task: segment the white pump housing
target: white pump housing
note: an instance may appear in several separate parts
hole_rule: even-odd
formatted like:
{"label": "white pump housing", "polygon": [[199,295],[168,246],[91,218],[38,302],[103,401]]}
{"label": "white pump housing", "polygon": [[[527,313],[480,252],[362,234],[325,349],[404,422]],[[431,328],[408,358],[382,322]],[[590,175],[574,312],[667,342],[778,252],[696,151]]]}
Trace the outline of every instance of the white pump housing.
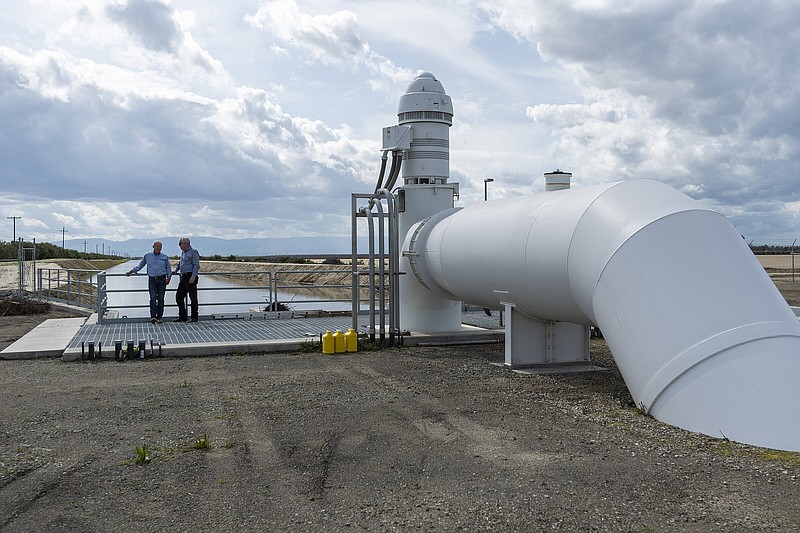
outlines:
{"label": "white pump housing", "polygon": [[[568,190],[567,172],[551,176],[553,188],[543,194],[477,203],[462,209],[452,208],[452,190],[442,190],[446,176],[436,185],[412,180],[422,176],[417,164],[399,194],[405,198],[399,226],[402,245],[400,306],[402,327],[412,331],[449,332],[460,326],[460,300],[484,307],[504,307],[508,313],[506,333],[506,364],[511,366],[528,361],[526,340],[544,338],[549,348],[567,338],[566,351],[578,351],[572,361],[584,361],[588,354],[588,325],[600,327],[635,403],[655,418],[692,431],[771,448],[800,451],[800,323],[734,227],[726,218],[658,181],[636,180]],[[413,134],[412,151],[422,131],[435,131],[425,124]],[[443,161],[440,152],[433,159]]]}
{"label": "white pump housing", "polygon": [[[398,232],[401,239],[407,234],[412,225],[431,215],[454,207],[454,196],[458,194],[458,183],[448,183],[449,169],[449,129],[452,123],[453,111],[452,102],[439,81],[431,73],[423,72],[413,80],[400,100],[398,111],[398,128],[410,127],[410,148],[403,153],[402,173],[404,184],[397,192],[398,218]],[[443,298],[431,292],[411,276],[401,276],[399,282],[401,301],[407,305],[400,305],[400,323],[402,328],[414,331],[425,331],[458,330],[461,326],[461,303],[449,298]],[[404,254],[399,261],[400,272],[410,272],[409,258]]]}

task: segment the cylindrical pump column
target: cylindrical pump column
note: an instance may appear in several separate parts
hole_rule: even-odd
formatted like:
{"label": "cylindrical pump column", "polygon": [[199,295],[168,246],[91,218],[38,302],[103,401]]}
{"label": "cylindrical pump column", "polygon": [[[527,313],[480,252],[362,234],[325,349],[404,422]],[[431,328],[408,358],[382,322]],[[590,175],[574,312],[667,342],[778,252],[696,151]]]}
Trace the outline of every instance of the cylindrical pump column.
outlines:
{"label": "cylindrical pump column", "polygon": [[399,262],[399,271],[405,273],[399,280],[399,286],[401,302],[400,309],[400,328],[409,331],[426,332],[456,331],[461,327],[461,301],[442,297],[425,286],[414,276],[411,261],[416,258],[409,255],[409,242],[414,232],[413,228],[420,222],[439,212],[452,209],[453,205],[453,190],[449,185],[442,186],[413,186],[401,189],[399,193],[405,197],[406,211],[398,212],[398,227],[401,238],[401,256]]}
{"label": "cylindrical pump column", "polygon": [[[398,125],[411,127],[411,148],[404,152],[402,168],[403,186],[397,191],[398,233],[401,245],[408,237],[409,230],[417,223],[441,211],[452,208],[457,190],[457,184],[448,184],[449,170],[449,128],[452,123],[453,109],[451,100],[438,80],[431,73],[423,72],[413,80],[400,100],[398,111]],[[408,256],[404,256],[402,252],[407,249],[402,247],[398,270],[407,274],[399,278],[400,304],[400,327],[405,330],[423,332],[449,330],[458,330],[461,326],[461,303],[435,294],[423,285],[412,274]]]}

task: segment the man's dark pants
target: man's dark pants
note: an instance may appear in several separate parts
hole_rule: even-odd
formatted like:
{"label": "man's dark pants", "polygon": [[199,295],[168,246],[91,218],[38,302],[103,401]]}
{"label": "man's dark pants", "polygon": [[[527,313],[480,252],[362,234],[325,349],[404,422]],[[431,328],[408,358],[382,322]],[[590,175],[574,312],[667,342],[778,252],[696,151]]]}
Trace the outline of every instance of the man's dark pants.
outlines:
{"label": "man's dark pants", "polygon": [[176,301],[179,312],[179,318],[185,320],[187,319],[186,297],[188,293],[191,303],[191,318],[195,321],[198,317],[197,283],[199,278],[195,280],[195,284],[190,284],[191,273],[181,274],[180,281],[176,293]]}
{"label": "man's dark pants", "polygon": [[150,298],[150,318],[159,318],[163,318],[164,300],[166,289],[166,276],[150,276],[148,286]]}

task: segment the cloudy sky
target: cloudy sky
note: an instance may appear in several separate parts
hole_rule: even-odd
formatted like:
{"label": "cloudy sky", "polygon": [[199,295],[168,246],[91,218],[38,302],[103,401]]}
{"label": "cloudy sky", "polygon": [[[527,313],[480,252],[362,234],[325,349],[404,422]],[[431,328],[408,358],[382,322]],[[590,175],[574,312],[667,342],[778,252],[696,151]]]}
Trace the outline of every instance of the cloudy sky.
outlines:
{"label": "cloudy sky", "polygon": [[12,240],[12,216],[18,216],[17,236],[59,243],[65,227],[68,238],[124,239],[183,234],[229,238],[349,236],[350,192],[371,192],[379,170],[381,127],[395,125],[398,99],[417,72],[428,71],[437,76],[453,100],[455,115],[450,134],[451,180],[461,183],[461,206],[483,200],[483,179],[490,176],[489,198],[542,192],[543,173],[557,168],[573,172],[573,186],[640,178],[659,179],[727,215],[748,240],[763,241],[800,237],[800,4],[792,0],[736,1],[602,0],[551,1],[511,0],[402,0],[13,0],[0,10],[0,240]]}

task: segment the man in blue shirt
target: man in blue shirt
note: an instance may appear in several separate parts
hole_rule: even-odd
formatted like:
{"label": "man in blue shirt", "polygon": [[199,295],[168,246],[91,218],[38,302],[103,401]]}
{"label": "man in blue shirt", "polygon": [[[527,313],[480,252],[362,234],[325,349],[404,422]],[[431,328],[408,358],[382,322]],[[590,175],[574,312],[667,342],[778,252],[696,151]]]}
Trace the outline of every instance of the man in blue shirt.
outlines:
{"label": "man in blue shirt", "polygon": [[186,296],[188,294],[191,301],[191,322],[198,322],[198,316],[197,283],[200,265],[199,264],[199,253],[191,247],[189,237],[181,237],[179,241],[179,246],[182,251],[178,267],[172,274],[180,274],[180,281],[176,293],[176,301],[179,311],[179,315],[175,322],[187,322]]}
{"label": "man in blue shirt", "polygon": [[150,298],[150,317],[151,323],[161,323],[163,315],[166,287],[169,283],[171,278],[171,267],[167,255],[161,253],[162,243],[156,240],[153,244],[153,252],[146,253],[140,262],[139,265],[126,273],[127,276],[138,272],[147,264],[148,285]]}

